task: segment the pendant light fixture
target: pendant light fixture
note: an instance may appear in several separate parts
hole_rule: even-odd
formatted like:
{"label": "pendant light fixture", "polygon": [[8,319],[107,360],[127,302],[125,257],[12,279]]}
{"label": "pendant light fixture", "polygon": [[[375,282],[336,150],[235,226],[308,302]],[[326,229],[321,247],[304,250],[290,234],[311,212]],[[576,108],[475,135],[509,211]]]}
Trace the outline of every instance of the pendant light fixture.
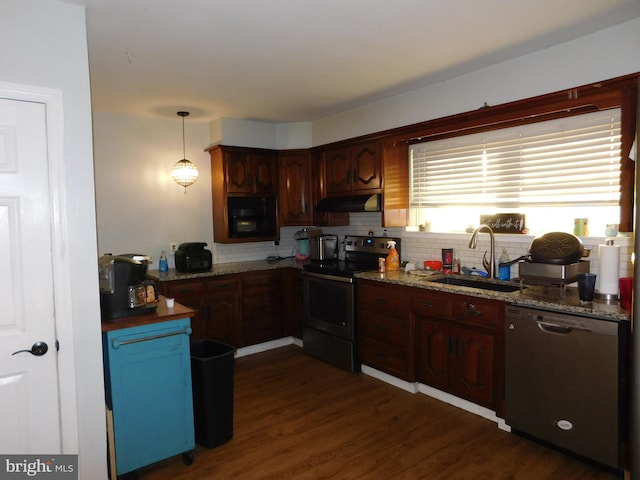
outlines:
{"label": "pendant light fixture", "polygon": [[187,187],[193,184],[198,178],[198,171],[196,165],[187,159],[186,160],[185,147],[184,118],[189,115],[190,112],[180,111],[176,114],[182,118],[182,128],[183,150],[183,159],[177,162],[173,165],[171,175],[174,181],[180,185],[185,187],[185,195]]}

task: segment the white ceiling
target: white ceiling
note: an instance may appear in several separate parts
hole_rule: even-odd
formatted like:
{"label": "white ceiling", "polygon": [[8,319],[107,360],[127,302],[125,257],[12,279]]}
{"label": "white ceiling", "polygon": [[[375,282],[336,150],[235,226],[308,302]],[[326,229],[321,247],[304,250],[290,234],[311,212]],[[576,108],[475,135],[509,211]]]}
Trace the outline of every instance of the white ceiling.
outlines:
{"label": "white ceiling", "polygon": [[249,119],[277,123],[311,121],[450,78],[580,37],[640,16],[640,0],[193,0],[66,0],[86,7],[93,110],[176,119],[177,110],[189,110],[193,120],[210,121],[219,118]]}

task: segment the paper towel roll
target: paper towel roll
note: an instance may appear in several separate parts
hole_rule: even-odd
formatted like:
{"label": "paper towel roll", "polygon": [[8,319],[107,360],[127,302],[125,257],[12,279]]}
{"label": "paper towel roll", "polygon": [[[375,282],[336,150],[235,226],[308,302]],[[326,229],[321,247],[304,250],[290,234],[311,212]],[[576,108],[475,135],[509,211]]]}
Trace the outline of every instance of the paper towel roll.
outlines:
{"label": "paper towel roll", "polygon": [[616,245],[601,245],[598,246],[598,252],[600,265],[600,269],[597,277],[596,288],[597,292],[604,295],[618,295],[620,251],[620,247]]}

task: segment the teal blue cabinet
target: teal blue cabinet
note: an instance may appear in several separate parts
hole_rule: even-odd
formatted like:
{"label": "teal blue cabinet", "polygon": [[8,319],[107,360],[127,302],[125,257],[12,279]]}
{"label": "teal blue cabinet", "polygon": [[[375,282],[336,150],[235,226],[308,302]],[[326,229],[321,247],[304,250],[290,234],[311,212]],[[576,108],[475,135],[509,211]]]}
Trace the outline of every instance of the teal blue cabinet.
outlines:
{"label": "teal blue cabinet", "polygon": [[107,406],[112,410],[117,475],[121,475],[181,453],[186,460],[192,457],[195,446],[190,359],[190,320],[186,318],[113,330],[103,333],[103,347]]}

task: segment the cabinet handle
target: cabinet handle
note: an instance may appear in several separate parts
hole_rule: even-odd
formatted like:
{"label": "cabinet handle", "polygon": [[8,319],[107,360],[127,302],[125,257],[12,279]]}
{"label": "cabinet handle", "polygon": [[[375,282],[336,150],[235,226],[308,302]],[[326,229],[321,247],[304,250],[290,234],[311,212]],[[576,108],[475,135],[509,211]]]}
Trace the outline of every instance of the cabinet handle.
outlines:
{"label": "cabinet handle", "polygon": [[421,300],[419,303],[424,306],[431,308],[434,306],[432,303],[426,300]]}
{"label": "cabinet handle", "polygon": [[383,326],[378,324],[379,325],[375,325],[375,329],[380,332],[384,333],[387,332],[387,328]]}
{"label": "cabinet handle", "polygon": [[357,181],[358,176],[357,175],[357,171],[355,168],[353,171],[353,177],[352,175],[353,183],[356,183]]}
{"label": "cabinet handle", "polygon": [[375,300],[377,303],[381,304],[385,304],[387,303],[386,299],[379,297],[378,296]]}
{"label": "cabinet handle", "polygon": [[233,285],[230,283],[226,283],[222,284],[214,284],[213,287],[217,289],[221,289],[228,288]]}
{"label": "cabinet handle", "polygon": [[253,186],[253,176],[251,174],[247,174],[247,183],[249,186]]}
{"label": "cabinet handle", "polygon": [[192,332],[191,328],[188,327],[180,331],[177,331],[145,337],[135,339],[120,341],[117,339],[113,339],[112,342],[113,348],[116,349],[120,347],[125,345],[147,341],[168,337],[172,336],[185,334],[190,335]]}
{"label": "cabinet handle", "polygon": [[255,175],[255,183],[256,189],[259,185],[259,175],[257,172]]}
{"label": "cabinet handle", "polygon": [[351,182],[351,176],[350,178],[351,173],[352,172],[348,171],[346,173],[346,184],[350,184]]}
{"label": "cabinet handle", "polygon": [[466,302],[466,313],[472,316],[478,317],[482,316],[482,312],[477,310],[476,309],[476,305],[470,302]]}

